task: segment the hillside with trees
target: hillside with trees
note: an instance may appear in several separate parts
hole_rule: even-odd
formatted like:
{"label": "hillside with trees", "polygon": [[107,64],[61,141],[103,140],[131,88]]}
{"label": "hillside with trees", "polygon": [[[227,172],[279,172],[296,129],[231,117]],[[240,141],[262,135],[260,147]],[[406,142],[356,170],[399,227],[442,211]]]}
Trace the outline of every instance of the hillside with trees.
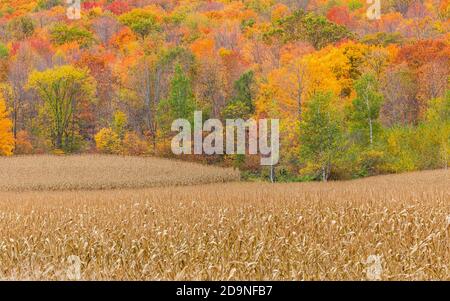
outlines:
{"label": "hillside with trees", "polygon": [[[389,173],[450,167],[450,2],[446,0],[383,0],[380,19],[370,20],[367,15],[369,4],[362,0],[115,0],[81,1],[81,19],[72,20],[67,17],[67,6],[63,0],[0,0],[0,155],[94,153],[171,157],[172,121],[178,118],[191,119],[195,111],[202,111],[205,118],[221,119],[280,118],[280,163],[274,168],[278,181],[347,179]],[[248,177],[267,177],[270,168],[260,166],[258,155],[197,155],[182,157],[187,160],[237,167]]]}

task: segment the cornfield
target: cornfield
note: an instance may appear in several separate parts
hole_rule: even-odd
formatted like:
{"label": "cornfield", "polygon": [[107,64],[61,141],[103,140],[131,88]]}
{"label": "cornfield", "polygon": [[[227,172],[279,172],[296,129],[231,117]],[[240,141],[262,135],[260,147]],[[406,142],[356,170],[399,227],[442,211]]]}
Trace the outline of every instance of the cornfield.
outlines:
{"label": "cornfield", "polygon": [[126,188],[136,188],[198,184],[202,184],[234,181],[239,180],[239,172],[232,169],[227,169],[211,166],[204,166],[192,163],[155,158],[135,157],[126,157],[97,155],[61,156],[49,156],[28,156],[8,158],[0,158],[0,191],[58,190],[102,190]]}
{"label": "cornfield", "polygon": [[[57,158],[51,165],[61,169],[60,178],[45,172],[46,157],[3,159],[0,164],[2,176],[0,198],[0,279],[55,280],[73,279],[74,258],[78,260],[78,279],[89,280],[334,280],[450,280],[450,171],[445,170],[376,177],[348,182],[279,184],[238,182],[165,187],[127,188],[134,183],[127,177],[119,184],[120,176],[130,176],[138,168],[125,166],[116,174],[112,157]],[[207,167],[174,163],[173,167],[166,161],[153,161],[151,170],[143,159],[119,159],[142,164],[147,174],[133,175],[132,179],[142,178],[153,184],[152,177],[169,179],[166,185],[179,184],[184,175],[191,173],[191,184],[197,178],[201,184],[212,171]],[[77,171],[64,170],[66,160],[80,163]],[[95,170],[107,160],[111,174],[101,174]],[[13,165],[14,161],[36,160],[30,167]],[[65,191],[61,188],[73,188],[85,185],[83,190]],[[229,171],[223,170],[226,176],[218,176],[221,180],[229,178]],[[113,190],[92,190],[107,187],[117,188]],[[160,170],[155,162],[161,162]]]}

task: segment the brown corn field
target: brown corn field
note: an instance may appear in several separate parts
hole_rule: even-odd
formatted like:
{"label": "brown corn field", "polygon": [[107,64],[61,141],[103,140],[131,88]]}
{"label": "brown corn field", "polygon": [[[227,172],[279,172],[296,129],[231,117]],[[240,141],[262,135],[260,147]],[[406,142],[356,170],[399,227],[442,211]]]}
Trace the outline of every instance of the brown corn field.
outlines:
{"label": "brown corn field", "polygon": [[103,190],[125,188],[136,188],[201,184],[235,181],[239,180],[239,172],[234,170],[179,161],[155,158],[135,157],[127,157],[95,155],[61,156],[40,155],[35,156],[23,156],[8,158],[0,158],[0,191],[60,190]]}
{"label": "brown corn field", "polygon": [[[217,169],[191,164],[169,162],[165,160],[84,156],[71,158],[28,157],[1,160],[0,203],[0,279],[63,280],[72,279],[73,258],[79,258],[79,279],[87,280],[361,280],[371,279],[394,280],[450,280],[450,171],[444,170],[378,177],[346,182],[283,184],[255,183],[230,183],[202,184]],[[130,189],[139,178],[138,187],[168,179],[166,185],[198,184],[202,185],[139,188]],[[214,179],[222,181],[233,179],[233,173],[228,170],[219,171]],[[108,175],[102,167],[108,161]],[[64,168],[78,166],[75,172]],[[126,168],[126,161],[137,165]],[[46,170],[46,164],[51,164],[51,171]],[[62,191],[63,188],[84,190]],[[140,162],[145,171],[138,168]],[[115,190],[93,190],[110,188]],[[138,169],[140,174],[132,175]]]}

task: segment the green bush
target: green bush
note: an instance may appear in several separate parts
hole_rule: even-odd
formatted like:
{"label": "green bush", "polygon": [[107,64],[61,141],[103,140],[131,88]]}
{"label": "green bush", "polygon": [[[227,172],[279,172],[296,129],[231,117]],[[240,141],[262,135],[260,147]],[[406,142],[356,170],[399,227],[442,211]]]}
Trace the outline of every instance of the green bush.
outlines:
{"label": "green bush", "polygon": [[9,55],[9,51],[7,47],[2,43],[0,41],[0,59],[6,59]]}

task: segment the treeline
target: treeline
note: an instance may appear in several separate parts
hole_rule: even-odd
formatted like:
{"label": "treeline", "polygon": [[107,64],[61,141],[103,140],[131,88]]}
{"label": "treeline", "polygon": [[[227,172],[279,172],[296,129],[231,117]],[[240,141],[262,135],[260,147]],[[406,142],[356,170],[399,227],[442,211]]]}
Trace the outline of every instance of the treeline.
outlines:
{"label": "treeline", "polygon": [[[352,178],[386,173],[448,167],[450,154],[449,29],[449,6],[447,2],[394,0],[383,6],[381,20],[367,20],[365,3],[357,0],[343,1],[182,1],[159,0],[121,1],[82,1],[82,19],[69,21],[62,1],[4,1],[0,4],[0,151],[2,155],[41,153],[65,153],[98,152],[114,154],[171,156],[171,122],[178,118],[191,119],[195,110],[202,110],[205,118],[243,118],[279,118],[281,127],[280,163],[274,168],[278,180],[322,180]],[[247,177],[267,176],[270,169],[259,166],[259,158],[248,155],[189,156],[185,159],[239,167]]]}

